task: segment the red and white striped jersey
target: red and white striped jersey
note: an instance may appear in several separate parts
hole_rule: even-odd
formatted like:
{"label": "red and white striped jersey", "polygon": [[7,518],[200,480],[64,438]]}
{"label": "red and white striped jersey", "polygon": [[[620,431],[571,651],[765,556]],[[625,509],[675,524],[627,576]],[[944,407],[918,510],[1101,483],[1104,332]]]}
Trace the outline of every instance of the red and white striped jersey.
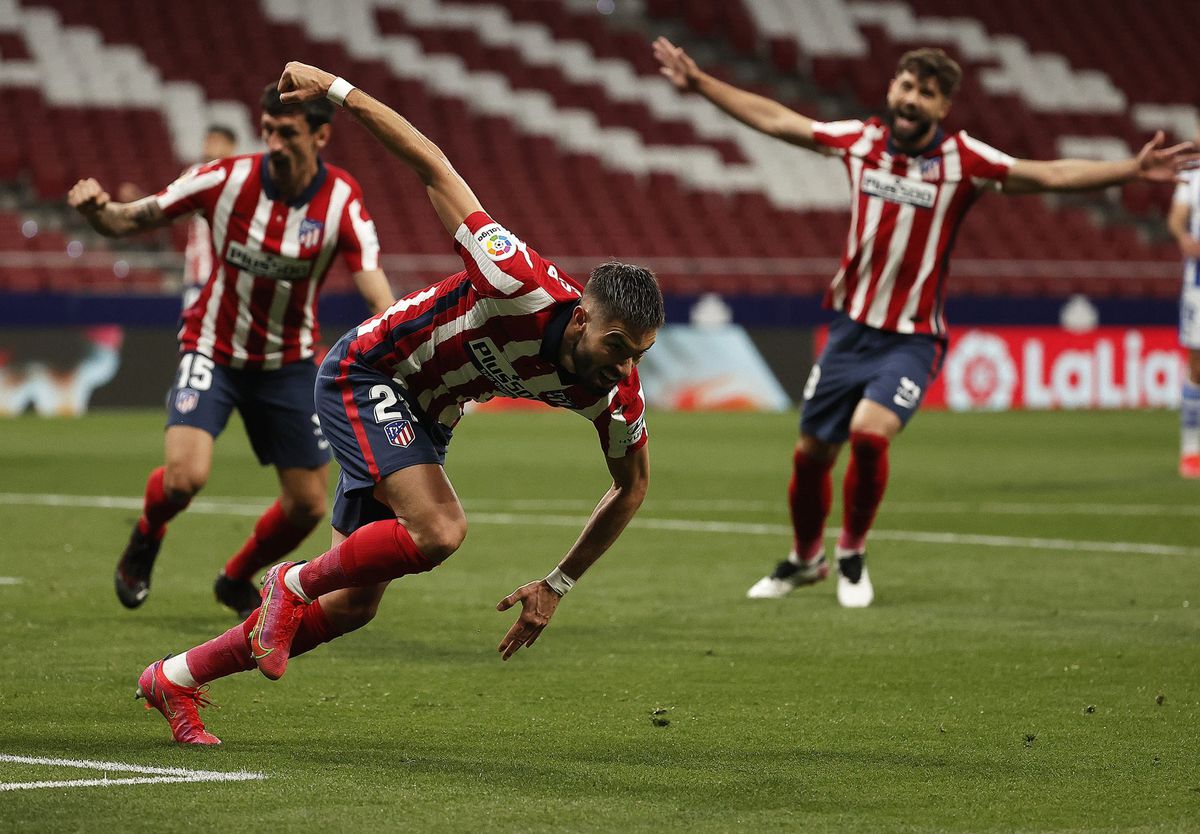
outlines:
{"label": "red and white striped jersey", "polygon": [[307,190],[290,203],[282,200],[270,180],[265,156],[258,154],[212,161],[182,176],[155,197],[168,218],[198,211],[210,224],[212,270],[196,301],[185,310],[179,335],[182,352],[195,351],[233,368],[269,370],[312,357],[319,334],[316,298],[335,253],[341,253],[352,272],[378,269],[379,247],[376,231],[366,210],[358,183],[347,172],[319,161],[317,173]]}
{"label": "red and white striped jersey", "polygon": [[910,157],[899,152],[889,141],[890,131],[877,117],[864,122],[855,120],[814,124],[814,140],[845,161],[852,192],[850,229],[840,267],[825,296],[825,306],[845,312],[851,319],[875,328],[902,333],[929,333],[945,337],[944,285],[949,269],[949,257],[956,235],[968,209],[983,191],[1001,188],[1015,159],[959,131],[947,136],[939,132],[924,153]]}
{"label": "red and white striped jersey", "polygon": [[484,402],[495,397],[531,399],[575,411],[594,423],[606,456],[620,458],[648,442],[644,419],[645,403],[636,367],[630,376],[605,394],[594,393],[557,364],[564,331],[582,293],[578,283],[480,210],[467,217],[455,233],[456,247],[467,269],[393,303],[387,310],[359,325],[345,360],[372,367],[391,378],[408,392],[409,405],[423,418],[452,430],[468,401]]}

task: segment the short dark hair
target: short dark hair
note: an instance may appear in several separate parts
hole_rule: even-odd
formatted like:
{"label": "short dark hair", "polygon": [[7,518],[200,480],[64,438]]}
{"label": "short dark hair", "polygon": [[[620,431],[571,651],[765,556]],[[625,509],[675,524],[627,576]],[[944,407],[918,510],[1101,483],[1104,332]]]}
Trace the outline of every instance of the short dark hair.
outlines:
{"label": "short dark hair", "polygon": [[206,131],[206,135],[215,133],[223,136],[231,143],[236,145],[237,141],[237,136],[235,130],[231,127],[227,125],[218,123],[212,123],[207,126]]}
{"label": "short dark hair", "polygon": [[947,98],[952,97],[957,90],[962,78],[962,70],[959,64],[955,61],[942,49],[926,47],[909,51],[902,55],[897,66],[896,76],[905,71],[911,71],[920,81],[930,77],[935,79],[940,90]]}
{"label": "short dark hair", "polygon": [[336,105],[325,97],[301,103],[292,103],[286,104],[282,102],[275,81],[265,86],[260,103],[262,111],[272,116],[303,114],[311,131],[315,131],[322,125],[331,123]]}
{"label": "short dark hair", "polygon": [[651,270],[635,265],[612,261],[597,266],[592,272],[584,290],[584,297],[595,301],[607,317],[640,332],[656,330],[663,325],[665,318],[663,297],[655,275]]}

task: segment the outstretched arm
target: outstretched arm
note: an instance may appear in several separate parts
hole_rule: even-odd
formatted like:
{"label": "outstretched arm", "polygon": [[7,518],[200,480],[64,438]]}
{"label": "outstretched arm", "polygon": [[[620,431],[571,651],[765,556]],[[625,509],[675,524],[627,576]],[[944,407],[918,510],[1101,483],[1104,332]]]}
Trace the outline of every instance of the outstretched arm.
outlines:
{"label": "outstretched arm", "polygon": [[[482,208],[467,184],[454,169],[442,151],[399,114],[356,87],[345,97],[343,108],[362,124],[393,154],[414,171],[425,185],[434,208],[447,231],[453,236],[459,226],[468,215]],[[325,97],[335,79],[333,75],[321,69],[297,62],[288,62],[277,85],[283,103],[297,103]]]}
{"label": "outstretched arm", "polygon": [[113,202],[108,194],[94,178],[88,178],[77,182],[68,192],[68,205],[78,211],[94,230],[107,237],[120,237],[166,225],[172,220],[165,215],[154,196],[145,197],[134,202],[124,203]]}
{"label": "outstretched arm", "polygon": [[1153,182],[1173,182],[1181,170],[1200,159],[1191,141],[1164,148],[1164,134],[1160,130],[1141,150],[1137,156],[1126,160],[1106,161],[1063,159],[1047,161],[1017,160],[1012,167],[1004,184],[1004,192],[1013,194],[1043,192],[1085,191],[1119,185],[1138,179]]}
{"label": "outstretched arm", "polygon": [[520,648],[532,645],[553,616],[561,595],[550,584],[563,585],[563,578],[571,585],[609,549],[636,513],[644,498],[648,486],[649,468],[647,446],[642,447],[620,459],[607,458],[613,483],[593,512],[579,538],[550,577],[523,585],[498,603],[497,610],[504,611],[521,602],[523,612],[497,647],[505,661]]}
{"label": "outstretched arm", "polygon": [[652,45],[654,55],[661,65],[660,72],[681,91],[695,91],[736,119],[763,133],[812,150],[820,150],[821,146],[814,140],[813,129],[814,120],[798,113],[775,101],[727,84],[702,71],[688,54],[661,35]]}

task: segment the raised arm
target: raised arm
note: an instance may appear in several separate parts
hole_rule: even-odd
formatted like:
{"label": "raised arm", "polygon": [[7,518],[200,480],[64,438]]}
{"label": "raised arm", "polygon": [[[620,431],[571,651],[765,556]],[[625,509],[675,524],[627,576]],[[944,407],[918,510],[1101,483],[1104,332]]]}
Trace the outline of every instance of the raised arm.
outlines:
{"label": "raised arm", "polygon": [[497,610],[504,611],[521,602],[522,614],[501,641],[498,650],[505,661],[523,646],[532,646],[553,615],[561,597],[582,574],[603,555],[616,540],[636,513],[645,497],[649,479],[648,448],[644,445],[622,458],[606,458],[614,482],[595,509],[576,542],[549,577],[523,585],[497,604]]}
{"label": "raised arm", "polygon": [[[399,114],[361,90],[354,87],[344,98],[343,108],[362,124],[393,154],[413,170],[425,185],[434,208],[446,230],[453,236],[462,221],[473,212],[481,210],[479,202],[467,184],[454,169],[442,151]],[[288,62],[278,83],[281,101],[285,103],[301,102],[326,97],[336,77],[324,70],[297,62]]]}
{"label": "raised arm", "polygon": [[820,150],[821,146],[815,141],[813,131],[814,120],[798,113],[775,101],[727,84],[700,70],[694,60],[681,48],[676,46],[666,38],[659,36],[652,45],[653,54],[661,65],[660,72],[679,90],[696,92],[730,115],[760,132],[812,150]]}
{"label": "raised arm", "polygon": [[1178,177],[1180,170],[1200,159],[1191,141],[1164,148],[1164,134],[1160,130],[1141,150],[1137,156],[1126,160],[1110,161],[1063,159],[1048,161],[1018,160],[1013,164],[1002,190],[1011,194],[1047,192],[1085,191],[1123,184],[1138,179],[1153,182],[1172,182]]}
{"label": "raised arm", "polygon": [[94,230],[107,237],[121,237],[166,225],[171,221],[162,210],[153,195],[128,203],[113,202],[105,189],[92,177],[77,182],[68,193],[68,205],[79,212]]}

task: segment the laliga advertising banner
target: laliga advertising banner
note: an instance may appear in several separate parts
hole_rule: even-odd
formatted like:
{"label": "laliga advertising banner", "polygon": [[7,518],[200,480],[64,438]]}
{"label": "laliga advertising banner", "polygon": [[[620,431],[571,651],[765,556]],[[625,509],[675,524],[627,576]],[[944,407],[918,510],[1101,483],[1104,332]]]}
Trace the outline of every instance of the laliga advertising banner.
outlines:
{"label": "laliga advertising banner", "polygon": [[1175,327],[1101,327],[1085,333],[1073,333],[1054,327],[994,327],[955,331],[939,377],[929,387],[922,407],[958,410],[1177,408],[1186,368],[1186,352],[1179,345]]}

